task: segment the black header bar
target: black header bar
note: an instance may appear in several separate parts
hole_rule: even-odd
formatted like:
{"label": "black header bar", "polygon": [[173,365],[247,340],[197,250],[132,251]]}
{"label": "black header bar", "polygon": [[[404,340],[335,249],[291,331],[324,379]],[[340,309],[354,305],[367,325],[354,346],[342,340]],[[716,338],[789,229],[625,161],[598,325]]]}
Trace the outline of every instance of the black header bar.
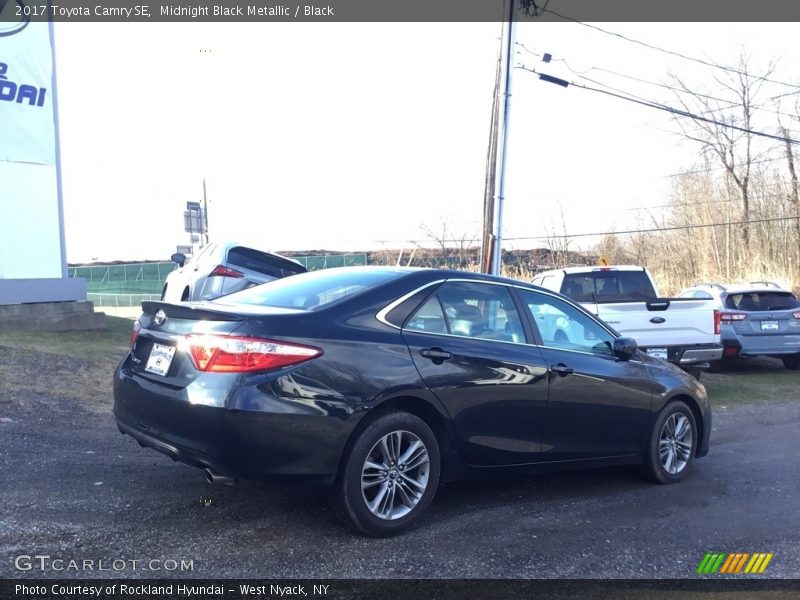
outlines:
{"label": "black header bar", "polygon": [[[0,36],[6,28],[3,24],[29,21],[82,22],[425,22],[488,22],[504,20],[503,0],[50,0],[0,0]],[[568,22],[572,20],[590,22],[741,22],[800,21],[800,3],[789,0],[760,0],[756,2],[740,0],[564,0],[515,0],[517,7],[516,13],[520,22]]]}

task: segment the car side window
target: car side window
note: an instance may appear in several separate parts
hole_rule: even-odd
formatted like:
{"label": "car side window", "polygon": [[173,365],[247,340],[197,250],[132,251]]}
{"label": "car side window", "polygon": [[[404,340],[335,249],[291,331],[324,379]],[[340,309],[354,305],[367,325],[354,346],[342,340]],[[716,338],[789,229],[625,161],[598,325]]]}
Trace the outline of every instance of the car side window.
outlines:
{"label": "car side window", "polygon": [[518,290],[541,336],[544,346],[604,355],[613,355],[613,336],[593,319],[569,303],[554,297],[526,290]]}
{"label": "car side window", "polygon": [[439,288],[436,294],[427,300],[412,316],[405,327],[412,330],[491,340],[522,343],[526,341],[521,321],[509,289],[501,285],[465,282],[447,282]]}
{"label": "car side window", "polygon": [[695,290],[693,297],[696,299],[712,299],[712,295],[710,293],[698,290],[696,292]]}
{"label": "car side window", "polygon": [[448,333],[443,310],[437,296],[433,295],[412,315],[405,325],[405,329],[433,333]]}

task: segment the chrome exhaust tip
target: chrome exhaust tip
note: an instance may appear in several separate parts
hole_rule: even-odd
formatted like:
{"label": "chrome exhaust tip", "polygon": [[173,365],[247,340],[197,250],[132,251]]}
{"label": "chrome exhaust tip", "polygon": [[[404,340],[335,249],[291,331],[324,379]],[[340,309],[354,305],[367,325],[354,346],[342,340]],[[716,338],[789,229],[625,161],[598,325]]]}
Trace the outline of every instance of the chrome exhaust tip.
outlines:
{"label": "chrome exhaust tip", "polygon": [[230,477],[225,476],[216,474],[209,468],[205,468],[203,471],[206,479],[210,484],[223,485],[233,486],[236,482],[236,480]]}

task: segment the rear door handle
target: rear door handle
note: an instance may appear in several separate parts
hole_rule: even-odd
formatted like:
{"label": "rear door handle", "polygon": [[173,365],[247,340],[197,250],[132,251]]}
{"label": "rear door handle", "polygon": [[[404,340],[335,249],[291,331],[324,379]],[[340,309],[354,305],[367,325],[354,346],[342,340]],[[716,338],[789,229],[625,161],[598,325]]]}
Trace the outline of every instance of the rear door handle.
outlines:
{"label": "rear door handle", "polygon": [[453,354],[440,348],[432,348],[428,349],[420,350],[420,354],[425,357],[431,359],[434,363],[439,364],[446,360],[449,360],[453,358]]}
{"label": "rear door handle", "polygon": [[555,373],[562,377],[574,373],[574,370],[570,367],[567,366],[562,363],[558,363],[558,364],[550,366],[550,370]]}

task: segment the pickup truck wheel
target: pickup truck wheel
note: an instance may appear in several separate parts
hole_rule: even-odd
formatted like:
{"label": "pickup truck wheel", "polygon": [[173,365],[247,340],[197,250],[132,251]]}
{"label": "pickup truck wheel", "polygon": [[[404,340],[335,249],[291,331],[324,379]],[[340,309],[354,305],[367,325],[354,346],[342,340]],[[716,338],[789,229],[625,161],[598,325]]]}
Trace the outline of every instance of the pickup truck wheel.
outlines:
{"label": "pickup truck wheel", "polygon": [[696,423],[691,409],[682,401],[674,401],[667,404],[656,419],[645,453],[644,461],[642,466],[645,476],[652,481],[663,484],[674,483],[683,479],[690,470],[695,456],[698,439]]}
{"label": "pickup truck wheel", "polygon": [[796,354],[794,355],[782,358],[782,360],[786,368],[790,370],[800,370],[800,354]]}

